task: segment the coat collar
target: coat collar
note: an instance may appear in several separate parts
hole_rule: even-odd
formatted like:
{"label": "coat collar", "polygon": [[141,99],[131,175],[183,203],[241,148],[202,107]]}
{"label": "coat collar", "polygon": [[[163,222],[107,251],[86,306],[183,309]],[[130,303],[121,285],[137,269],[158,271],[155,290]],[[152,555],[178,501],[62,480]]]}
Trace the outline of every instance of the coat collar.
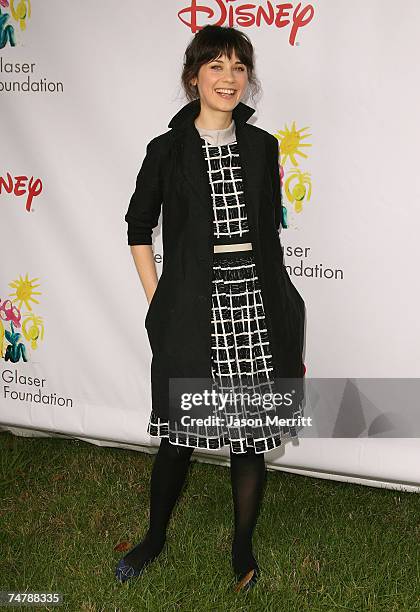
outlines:
{"label": "coat collar", "polygon": [[[193,123],[196,117],[199,115],[201,106],[199,97],[198,98],[186,104],[173,116],[168,125],[168,127],[173,128],[181,127],[185,125]],[[236,126],[246,123],[249,118],[255,113],[255,109],[241,102],[239,102],[232,112],[232,116]]]}

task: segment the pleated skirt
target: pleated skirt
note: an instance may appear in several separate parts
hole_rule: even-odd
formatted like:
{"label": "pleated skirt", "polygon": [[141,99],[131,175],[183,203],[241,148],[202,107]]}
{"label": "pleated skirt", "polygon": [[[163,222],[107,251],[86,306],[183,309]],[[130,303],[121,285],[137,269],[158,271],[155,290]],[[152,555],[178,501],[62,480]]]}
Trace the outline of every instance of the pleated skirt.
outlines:
{"label": "pleated skirt", "polygon": [[[220,393],[230,394],[231,390],[260,395],[274,393],[273,384],[274,370],[261,289],[252,251],[215,252],[213,258],[211,363],[213,386]],[[216,450],[229,444],[233,453],[245,453],[248,447],[252,447],[256,453],[265,453],[281,445],[282,439],[296,437],[296,427],[271,423],[267,417],[267,410],[261,401],[254,404],[233,401],[215,409],[219,417],[218,422],[207,425],[181,425],[180,421],[163,420],[151,410],[147,431],[151,437],[168,437],[173,444],[211,450]],[[299,406],[293,416],[297,418],[301,415]]]}

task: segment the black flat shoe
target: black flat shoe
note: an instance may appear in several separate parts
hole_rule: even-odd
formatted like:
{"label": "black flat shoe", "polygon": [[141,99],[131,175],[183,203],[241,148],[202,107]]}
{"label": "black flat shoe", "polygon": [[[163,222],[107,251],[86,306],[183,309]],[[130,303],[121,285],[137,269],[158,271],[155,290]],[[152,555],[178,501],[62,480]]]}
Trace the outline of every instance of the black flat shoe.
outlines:
{"label": "black flat shoe", "polygon": [[122,583],[126,582],[130,579],[138,576],[141,574],[141,570],[138,570],[134,568],[127,563],[123,557],[119,562],[115,570],[115,575],[118,581]]}
{"label": "black flat shoe", "polygon": [[[138,548],[142,549],[147,541],[147,535],[140,543],[135,546],[122,558],[120,560],[115,570],[115,576],[119,582],[123,583],[132,578],[138,577],[148,565],[152,563],[160,554],[164,547],[166,541],[165,539],[158,545],[157,545],[152,549],[148,548],[147,557],[139,558],[134,557],[134,561],[132,561],[133,555]],[[150,546],[148,543],[146,546]]]}

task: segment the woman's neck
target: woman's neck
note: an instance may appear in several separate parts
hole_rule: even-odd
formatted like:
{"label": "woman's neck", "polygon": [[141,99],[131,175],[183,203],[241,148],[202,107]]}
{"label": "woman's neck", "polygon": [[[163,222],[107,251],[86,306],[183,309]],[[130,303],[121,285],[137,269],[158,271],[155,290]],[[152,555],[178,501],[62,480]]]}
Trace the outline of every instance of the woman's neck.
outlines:
{"label": "woman's neck", "polygon": [[201,108],[200,114],[196,117],[194,122],[196,127],[199,128],[209,130],[222,130],[227,129],[231,126],[233,118],[232,112],[206,112],[208,108]]}

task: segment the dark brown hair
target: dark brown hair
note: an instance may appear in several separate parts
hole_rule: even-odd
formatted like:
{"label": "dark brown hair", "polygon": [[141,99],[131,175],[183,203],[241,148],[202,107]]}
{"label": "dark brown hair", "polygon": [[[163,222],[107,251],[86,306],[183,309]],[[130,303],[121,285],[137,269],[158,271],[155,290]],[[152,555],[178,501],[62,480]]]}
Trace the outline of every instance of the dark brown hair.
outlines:
{"label": "dark brown hair", "polygon": [[187,99],[191,101],[199,97],[198,87],[190,84],[191,79],[197,77],[201,66],[215,59],[221,55],[226,55],[230,60],[233,49],[238,58],[247,68],[249,85],[253,101],[260,90],[259,81],[255,74],[255,67],[254,50],[251,42],[246,34],[234,28],[212,25],[205,25],[193,38],[185,51],[183,69],[181,80]]}

